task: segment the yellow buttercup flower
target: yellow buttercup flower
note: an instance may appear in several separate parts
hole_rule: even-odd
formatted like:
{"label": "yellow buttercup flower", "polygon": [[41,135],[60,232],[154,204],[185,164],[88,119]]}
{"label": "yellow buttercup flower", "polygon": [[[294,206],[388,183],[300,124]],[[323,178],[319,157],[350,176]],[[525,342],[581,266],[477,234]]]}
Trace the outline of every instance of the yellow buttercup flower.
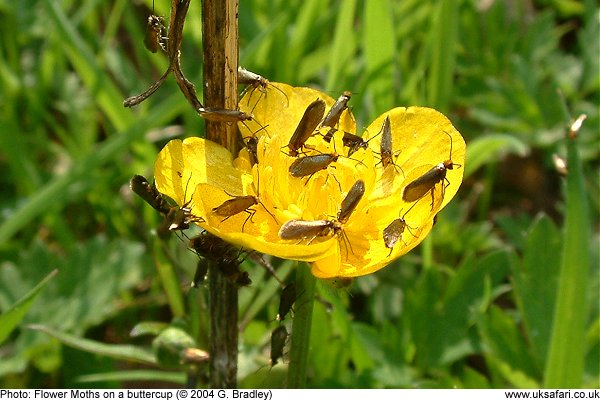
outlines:
{"label": "yellow buttercup flower", "polygon": [[[155,164],[155,177],[158,190],[174,199],[180,205],[187,203],[193,214],[204,219],[203,228],[227,241],[243,247],[285,258],[311,262],[312,273],[319,278],[352,277],[373,273],[418,245],[431,230],[434,217],[454,196],[462,180],[465,151],[464,140],[445,116],[435,110],[423,107],[395,108],[378,117],[365,131],[361,139],[355,136],[356,128],[353,116],[346,108],[334,128],[320,125],[302,146],[291,145],[290,140],[308,108],[324,110],[317,99],[324,101],[327,112],[335,101],[321,92],[307,88],[296,88],[273,82],[267,88],[248,91],[240,101],[240,110],[254,115],[254,119],[238,124],[244,140],[255,144],[255,156],[246,147],[235,158],[221,146],[199,138],[171,141],[161,152]],[[382,137],[392,148],[381,148]],[[350,143],[361,144],[349,151]],[[329,134],[330,142],[322,138]]]}

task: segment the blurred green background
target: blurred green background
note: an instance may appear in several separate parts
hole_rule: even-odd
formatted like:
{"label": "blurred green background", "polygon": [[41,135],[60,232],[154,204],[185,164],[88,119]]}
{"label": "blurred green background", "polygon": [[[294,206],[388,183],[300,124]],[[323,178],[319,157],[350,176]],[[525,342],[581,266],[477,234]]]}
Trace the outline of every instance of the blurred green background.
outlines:
{"label": "blurred green background", "polygon": [[[479,388],[600,387],[599,250],[599,181],[600,9],[594,0],[432,1],[410,0],[242,0],[240,6],[240,64],[274,81],[315,86],[336,98],[344,89],[354,92],[350,104],[361,128],[387,109],[408,105],[432,106],[447,114],[468,142],[465,180],[456,198],[441,214],[429,239],[415,250],[375,274],[355,280],[348,290],[321,285],[314,313],[307,386],[316,388],[387,387]],[[147,17],[152,11],[151,0],[0,1],[0,254],[0,387],[160,387],[184,384],[185,368],[156,360],[152,340],[171,321],[201,348],[206,348],[207,323],[206,288],[188,290],[197,259],[175,235],[163,245],[151,233],[162,217],[130,192],[128,182],[134,173],[151,177],[155,155],[169,139],[203,135],[204,123],[189,106],[170,77],[153,97],[134,109],[124,109],[122,100],[147,88],[168,67],[165,55],[150,53],[142,46]],[[275,368],[269,368],[269,342],[278,303],[278,284],[250,261],[243,262],[255,283],[239,292],[241,322],[239,380],[241,387],[285,386],[286,356]],[[189,79],[201,90],[201,1],[192,1],[184,31],[181,64]],[[567,157],[566,134],[569,121],[584,112],[587,116],[573,148],[581,160],[569,157],[569,184],[556,170],[553,156]],[[299,264],[287,261],[271,260],[283,278]],[[155,13],[168,19],[170,1],[156,0]],[[33,290],[55,268],[60,273]]]}

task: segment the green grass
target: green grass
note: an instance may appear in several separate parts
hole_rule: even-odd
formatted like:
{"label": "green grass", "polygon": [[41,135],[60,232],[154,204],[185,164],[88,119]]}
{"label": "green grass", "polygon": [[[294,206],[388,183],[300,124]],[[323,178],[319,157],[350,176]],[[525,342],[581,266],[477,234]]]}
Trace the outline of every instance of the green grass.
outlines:
{"label": "green grass", "polygon": [[[588,239],[591,234],[591,226],[581,161],[574,139],[568,139],[567,147],[569,171],[566,184],[566,217],[563,238],[564,242],[561,257],[561,265],[550,346],[546,365],[544,385],[548,387],[567,387],[580,386],[583,380],[584,362],[586,350],[585,335],[588,322],[589,296],[587,284],[591,260],[589,252]],[[560,368],[559,365],[569,365],[571,368]]]}
{"label": "green grass", "polygon": [[[273,81],[318,86],[335,98],[345,89],[353,92],[351,103],[360,128],[394,106],[419,105],[436,107],[446,113],[468,142],[465,180],[457,196],[442,213],[427,243],[375,274],[358,279],[348,291],[316,283],[309,351],[295,347],[275,368],[269,368],[269,342],[277,310],[279,285],[249,259],[241,266],[250,273],[254,285],[240,290],[240,335],[239,382],[242,387],[281,387],[287,384],[286,370],[292,358],[307,364],[306,386],[314,388],[450,387],[481,388],[600,387],[599,280],[600,138],[598,134],[600,89],[600,10],[594,1],[534,1],[533,8],[497,1],[480,10],[471,2],[373,1],[253,1],[240,4],[240,59],[243,66]],[[180,343],[156,332],[133,336],[129,333],[142,322],[160,322],[193,337],[198,348],[208,347],[207,289],[188,290],[197,260],[176,237],[159,244],[151,232],[160,222],[160,215],[132,194],[127,185],[133,173],[151,176],[155,155],[170,138],[203,135],[203,122],[181,96],[171,77],[148,101],[133,109],[123,109],[122,100],[147,88],[168,66],[164,55],[148,53],[143,46],[145,23],[152,1],[0,1],[0,205],[0,318],[5,338],[0,348],[0,387],[121,387],[130,382],[185,383],[185,367],[173,372],[155,359],[157,348],[177,349]],[[182,69],[200,90],[202,86],[200,2],[192,2],[182,47]],[[584,112],[588,116],[576,140],[566,142],[567,120]],[[298,263],[271,259],[281,278],[296,276]],[[554,172],[552,154],[566,158],[570,174],[565,178]],[[156,13],[168,18],[168,2],[156,2]],[[56,268],[60,272],[50,280],[43,280]]]}

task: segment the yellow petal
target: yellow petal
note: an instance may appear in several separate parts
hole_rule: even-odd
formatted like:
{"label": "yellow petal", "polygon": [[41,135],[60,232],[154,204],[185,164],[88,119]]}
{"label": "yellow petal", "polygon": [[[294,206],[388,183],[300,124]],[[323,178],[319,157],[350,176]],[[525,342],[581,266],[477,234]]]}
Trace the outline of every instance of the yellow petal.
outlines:
{"label": "yellow petal", "polygon": [[241,184],[241,173],[233,167],[231,154],[224,148],[216,143],[195,137],[191,137],[184,140],[172,140],[162,149],[155,162],[154,171],[157,189],[171,198],[181,205],[190,199],[197,185],[203,182],[211,184],[232,192],[240,190]]}
{"label": "yellow petal", "polygon": [[[321,155],[325,162],[320,170],[309,176],[295,177],[290,174],[290,167],[298,158],[290,157],[286,147],[308,105],[318,98],[326,102],[326,113],[334,102],[332,98],[313,89],[291,87],[284,84],[272,83],[264,89],[249,90],[240,101],[240,110],[254,115],[253,120],[240,123],[239,128],[245,138],[257,137],[257,164],[253,165],[247,149],[242,149],[234,161],[227,150],[213,143],[196,138],[170,142],[160,153],[155,165],[155,175],[158,189],[181,204],[191,200],[192,213],[205,219],[202,227],[225,240],[243,247],[285,258],[312,262],[311,272],[319,278],[344,278],[365,275],[376,271],[417,246],[431,230],[434,217],[454,196],[462,181],[465,152],[464,140],[445,116],[435,110],[423,107],[395,108],[378,117],[363,134],[369,148],[357,150],[350,158],[342,139],[344,132],[355,134],[355,121],[349,109],[344,111],[332,140],[328,142],[321,137],[330,130],[326,126],[308,139],[301,156]],[[358,179],[364,182],[364,194],[337,235],[283,241],[278,234],[282,225],[291,220],[337,220],[342,202]],[[381,163],[381,130],[386,117],[390,120],[393,163],[384,168]],[[390,250],[383,241],[383,231],[393,223],[399,238]],[[403,200],[403,194],[411,183],[419,188],[419,198]],[[431,171],[439,163],[453,168]],[[241,206],[232,212],[232,201]],[[227,205],[229,212],[222,212]]]}
{"label": "yellow petal", "polygon": [[[377,118],[368,128],[364,136],[366,140],[373,138],[369,143],[369,147],[373,153],[380,153],[381,131],[384,119],[389,115],[392,132],[392,146],[397,172],[392,164],[383,169],[380,164],[377,168],[377,186],[370,195],[368,209],[361,216],[361,210],[357,210],[345,230],[349,240],[359,251],[350,252],[343,262],[338,276],[349,277],[364,275],[374,272],[416,247],[429,233],[433,225],[433,218],[455,195],[462,180],[465,155],[465,142],[447,118],[435,110],[423,107],[395,108]],[[431,191],[415,202],[403,201],[402,194],[406,186],[427,172],[434,166],[451,158],[455,165],[453,169],[446,172],[446,181],[442,180],[432,187]],[[403,234],[391,251],[385,245],[383,238],[383,230],[399,217],[403,217],[406,223]],[[362,232],[349,224],[355,220],[365,227]]]}
{"label": "yellow petal", "polygon": [[[311,261],[325,256],[333,250],[331,241],[316,241],[310,245],[290,246],[287,241],[282,241],[277,235],[280,224],[273,218],[281,212],[273,209],[272,202],[251,205],[246,212],[241,212],[223,221],[223,216],[216,215],[212,210],[235,196],[256,195],[253,176],[242,172],[233,166],[231,154],[224,148],[212,142],[199,138],[189,138],[183,141],[175,140],[168,143],[159,154],[155,164],[155,176],[157,189],[175,200],[180,206],[191,199],[192,214],[203,218],[207,221],[199,224],[203,228],[229,242],[248,249],[252,249],[284,258]],[[273,216],[265,211],[266,206]]]}
{"label": "yellow petal", "polygon": [[[394,168],[390,165],[380,176],[379,196],[384,197],[391,191],[396,191],[390,185],[404,187],[434,166],[449,159],[461,166],[447,171],[446,177],[450,183],[445,189],[445,194],[440,206],[440,210],[449,202],[456,193],[462,181],[466,148],[464,140],[460,134],[446,117],[436,110],[424,107],[401,107],[393,109],[377,118],[367,129],[363,137],[367,140],[374,138],[369,143],[369,148],[376,153],[380,152],[381,137],[379,133],[385,117],[389,115],[392,132],[392,152],[396,156],[395,163],[402,172],[395,174],[393,181],[385,173]],[[402,208],[408,208],[404,204]]]}
{"label": "yellow petal", "polygon": [[311,263],[311,272],[315,277],[323,279],[329,278],[336,277],[340,275],[341,265],[341,258],[339,252],[339,247],[336,247],[337,251],[332,252],[329,256],[321,258]]}
{"label": "yellow petal", "polygon": [[212,210],[233,198],[219,188],[205,184],[200,184],[194,194],[194,203],[199,205],[200,210],[206,215],[207,223],[202,225],[210,232],[229,242],[248,249],[253,249],[263,253],[271,254],[279,257],[304,261],[310,261],[325,256],[333,250],[331,244],[326,242],[316,242],[310,245],[292,246],[279,238],[278,233],[281,223],[275,220],[277,213],[269,214],[262,203],[252,205],[249,210],[253,215],[245,212],[241,212],[225,220],[223,216],[216,215]]}

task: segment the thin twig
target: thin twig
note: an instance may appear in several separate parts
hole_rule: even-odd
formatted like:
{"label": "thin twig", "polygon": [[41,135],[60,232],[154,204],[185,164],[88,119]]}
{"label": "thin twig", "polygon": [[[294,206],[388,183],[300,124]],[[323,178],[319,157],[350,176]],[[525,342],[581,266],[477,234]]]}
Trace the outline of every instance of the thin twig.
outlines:
{"label": "thin twig", "polygon": [[171,12],[168,32],[167,47],[167,52],[169,60],[169,65],[167,69],[160,78],[145,91],[138,95],[130,97],[124,100],[123,105],[126,107],[132,107],[142,102],[152,95],[162,84],[171,71],[178,71],[174,74],[180,88],[185,96],[195,109],[202,106],[196,96],[194,86],[183,75],[180,65],[180,48],[183,36],[183,28],[189,5],[191,0],[171,0]]}
{"label": "thin twig", "polygon": [[167,44],[167,52],[169,60],[169,66],[162,76],[145,91],[138,95],[130,97],[124,100],[123,105],[126,107],[132,107],[142,102],[151,96],[163,83],[168,75],[172,72],[181,91],[192,107],[201,117],[213,121],[236,122],[252,119],[252,116],[237,110],[237,103],[235,109],[229,109],[222,107],[215,107],[205,108],[198,98],[194,84],[186,78],[181,68],[180,58],[181,54],[181,45],[183,37],[183,28],[191,0],[171,0],[171,15],[169,24]]}

